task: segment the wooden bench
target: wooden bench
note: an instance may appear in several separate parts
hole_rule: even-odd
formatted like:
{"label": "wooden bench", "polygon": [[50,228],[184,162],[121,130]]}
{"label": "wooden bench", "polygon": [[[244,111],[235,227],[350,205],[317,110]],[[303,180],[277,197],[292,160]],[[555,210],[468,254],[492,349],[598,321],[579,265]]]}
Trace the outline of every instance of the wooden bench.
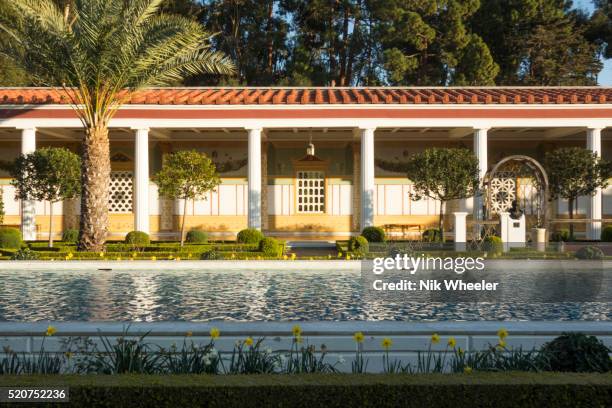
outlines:
{"label": "wooden bench", "polygon": [[422,228],[420,224],[386,224],[382,226],[382,227],[386,234],[389,239],[401,239],[405,238],[409,235],[413,235],[413,237],[418,234],[417,238],[421,238]]}

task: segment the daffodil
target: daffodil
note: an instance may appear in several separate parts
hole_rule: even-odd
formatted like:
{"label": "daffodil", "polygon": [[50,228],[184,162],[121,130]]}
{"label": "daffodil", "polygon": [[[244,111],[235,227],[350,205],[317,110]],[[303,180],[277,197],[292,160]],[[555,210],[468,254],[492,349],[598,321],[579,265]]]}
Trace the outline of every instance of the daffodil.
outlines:
{"label": "daffodil", "polygon": [[104,257],[104,252],[100,252],[99,255],[100,257]]}
{"label": "daffodil", "polygon": [[500,348],[501,349],[506,348],[507,343],[503,340],[500,340],[498,343],[498,348]]}
{"label": "daffodil", "polygon": [[294,253],[291,254],[291,259],[294,260],[296,259],[297,255]]}
{"label": "daffodil", "polygon": [[338,251],[337,258],[341,258],[342,257],[342,253],[340,251],[339,253]]}
{"label": "daffodil", "polygon": [[192,337],[193,335],[192,331],[187,331],[186,333],[186,337]]}
{"label": "daffodil", "polygon": [[464,369],[464,373],[467,374],[471,374],[473,370],[471,367],[467,366]]}
{"label": "daffodil", "polygon": [[49,325],[45,333],[46,336],[53,336],[57,331],[57,329],[53,326]]}
{"label": "daffodil", "polygon": [[363,333],[361,332],[355,332],[353,336],[354,341],[358,343],[362,343],[363,342],[365,337]]}
{"label": "daffodil", "polygon": [[384,338],[381,343],[382,347],[386,349],[388,349],[392,346],[393,342],[390,338]]}
{"label": "daffodil", "polygon": [[350,260],[351,258],[351,257],[348,253],[346,256],[346,260]]}
{"label": "daffodil", "polygon": [[73,354],[72,352],[68,351],[69,352],[65,352],[65,357],[69,360],[70,360]]}
{"label": "daffodil", "polygon": [[284,255],[283,258],[284,260],[288,260],[288,256],[286,255]]}
{"label": "daffodil", "polygon": [[501,340],[505,340],[506,337],[508,337],[508,331],[504,328],[502,328],[498,330],[497,334],[498,336]]}
{"label": "daffodil", "polygon": [[152,256],[151,259],[152,261],[156,261],[157,258],[154,256]]}
{"label": "daffodil", "polygon": [[434,333],[431,337],[431,343],[434,344],[438,344],[440,341],[440,336],[436,333]]}
{"label": "daffodil", "polygon": [[137,257],[137,252],[133,252],[132,255],[133,258]]}
{"label": "daffodil", "polygon": [[213,340],[218,338],[220,335],[220,331],[218,328],[214,327],[212,327],[209,332],[210,336]]}
{"label": "daffodil", "polygon": [[293,336],[296,337],[301,336],[302,332],[302,330],[300,326],[296,324],[296,325],[293,326],[292,329]]}
{"label": "daffodil", "polygon": [[254,341],[253,341],[252,337],[248,337],[244,340],[244,344],[250,347],[252,346]]}
{"label": "daffodil", "polygon": [[448,341],[448,343],[447,343],[450,348],[455,348],[456,344],[456,341],[454,337],[450,337]]}

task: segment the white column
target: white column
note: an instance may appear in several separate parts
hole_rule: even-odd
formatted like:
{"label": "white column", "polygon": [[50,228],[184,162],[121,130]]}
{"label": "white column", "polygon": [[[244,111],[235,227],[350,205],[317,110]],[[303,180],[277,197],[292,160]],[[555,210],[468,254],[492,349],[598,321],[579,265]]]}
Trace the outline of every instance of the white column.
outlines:
{"label": "white column", "polygon": [[454,212],[454,242],[456,251],[465,251],[466,249],[467,236],[466,223],[467,212]]}
{"label": "white column", "polygon": [[135,158],[134,181],[134,229],[150,234],[149,217],[149,159],[148,128],[139,128],[135,130]]}
{"label": "white column", "polygon": [[[474,153],[478,159],[479,171],[479,176],[481,183],[488,169],[488,157],[487,136],[488,128],[479,128],[474,130]],[[484,217],[484,212],[483,207],[485,200],[483,189],[480,189],[474,197],[474,203],[473,212],[474,220],[482,220]]]}
{"label": "white column", "polygon": [[261,128],[247,129],[248,133],[248,224],[249,228],[261,229],[262,224],[261,205],[261,192],[262,175],[261,168],[262,164],[261,157]]}
{"label": "white column", "polygon": [[[602,151],[601,146],[601,128],[589,128],[587,131],[587,148],[601,158]],[[587,218],[594,219],[602,219],[602,193],[601,188],[598,188],[593,196],[590,197],[590,204],[588,207],[588,214]],[[594,240],[599,240],[601,236],[601,229],[602,225],[601,222],[592,222],[587,225],[587,239]]]}
{"label": "white column", "polygon": [[[21,227],[23,238],[25,241],[37,239],[36,228],[36,201],[32,200],[22,200],[21,205]],[[33,153],[36,149],[36,128],[22,128],[21,153],[26,154]]]}
{"label": "white column", "polygon": [[360,129],[361,137],[361,216],[360,229],[374,225],[374,191],[375,187],[374,152],[374,134],[375,128]]}

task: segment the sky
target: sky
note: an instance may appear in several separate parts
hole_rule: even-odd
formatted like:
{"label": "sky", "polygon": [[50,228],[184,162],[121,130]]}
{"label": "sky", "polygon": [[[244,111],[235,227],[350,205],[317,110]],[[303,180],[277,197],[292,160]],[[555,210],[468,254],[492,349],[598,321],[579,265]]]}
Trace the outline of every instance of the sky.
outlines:
{"label": "sky", "polygon": [[[604,68],[600,73],[598,79],[599,85],[612,86],[612,59],[604,60]],[[593,5],[591,0],[574,0],[575,7],[591,12],[593,11]]]}

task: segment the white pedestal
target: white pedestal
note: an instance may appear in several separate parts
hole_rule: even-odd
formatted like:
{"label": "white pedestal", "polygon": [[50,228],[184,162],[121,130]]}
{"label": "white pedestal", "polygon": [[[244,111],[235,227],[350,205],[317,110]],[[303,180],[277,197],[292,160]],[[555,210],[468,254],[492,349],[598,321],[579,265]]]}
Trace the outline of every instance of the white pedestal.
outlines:
{"label": "white pedestal", "polygon": [[503,242],[504,250],[507,251],[513,247],[525,247],[526,243],[526,229],[525,216],[523,215],[518,219],[512,219],[507,211],[500,213],[501,231],[501,238]]}
{"label": "white pedestal", "polygon": [[532,233],[532,238],[536,245],[537,250],[543,253],[546,249],[546,229],[544,228],[533,228]]}
{"label": "white pedestal", "polygon": [[454,241],[455,251],[465,251],[466,249],[467,236],[466,223],[467,212],[454,212]]}

